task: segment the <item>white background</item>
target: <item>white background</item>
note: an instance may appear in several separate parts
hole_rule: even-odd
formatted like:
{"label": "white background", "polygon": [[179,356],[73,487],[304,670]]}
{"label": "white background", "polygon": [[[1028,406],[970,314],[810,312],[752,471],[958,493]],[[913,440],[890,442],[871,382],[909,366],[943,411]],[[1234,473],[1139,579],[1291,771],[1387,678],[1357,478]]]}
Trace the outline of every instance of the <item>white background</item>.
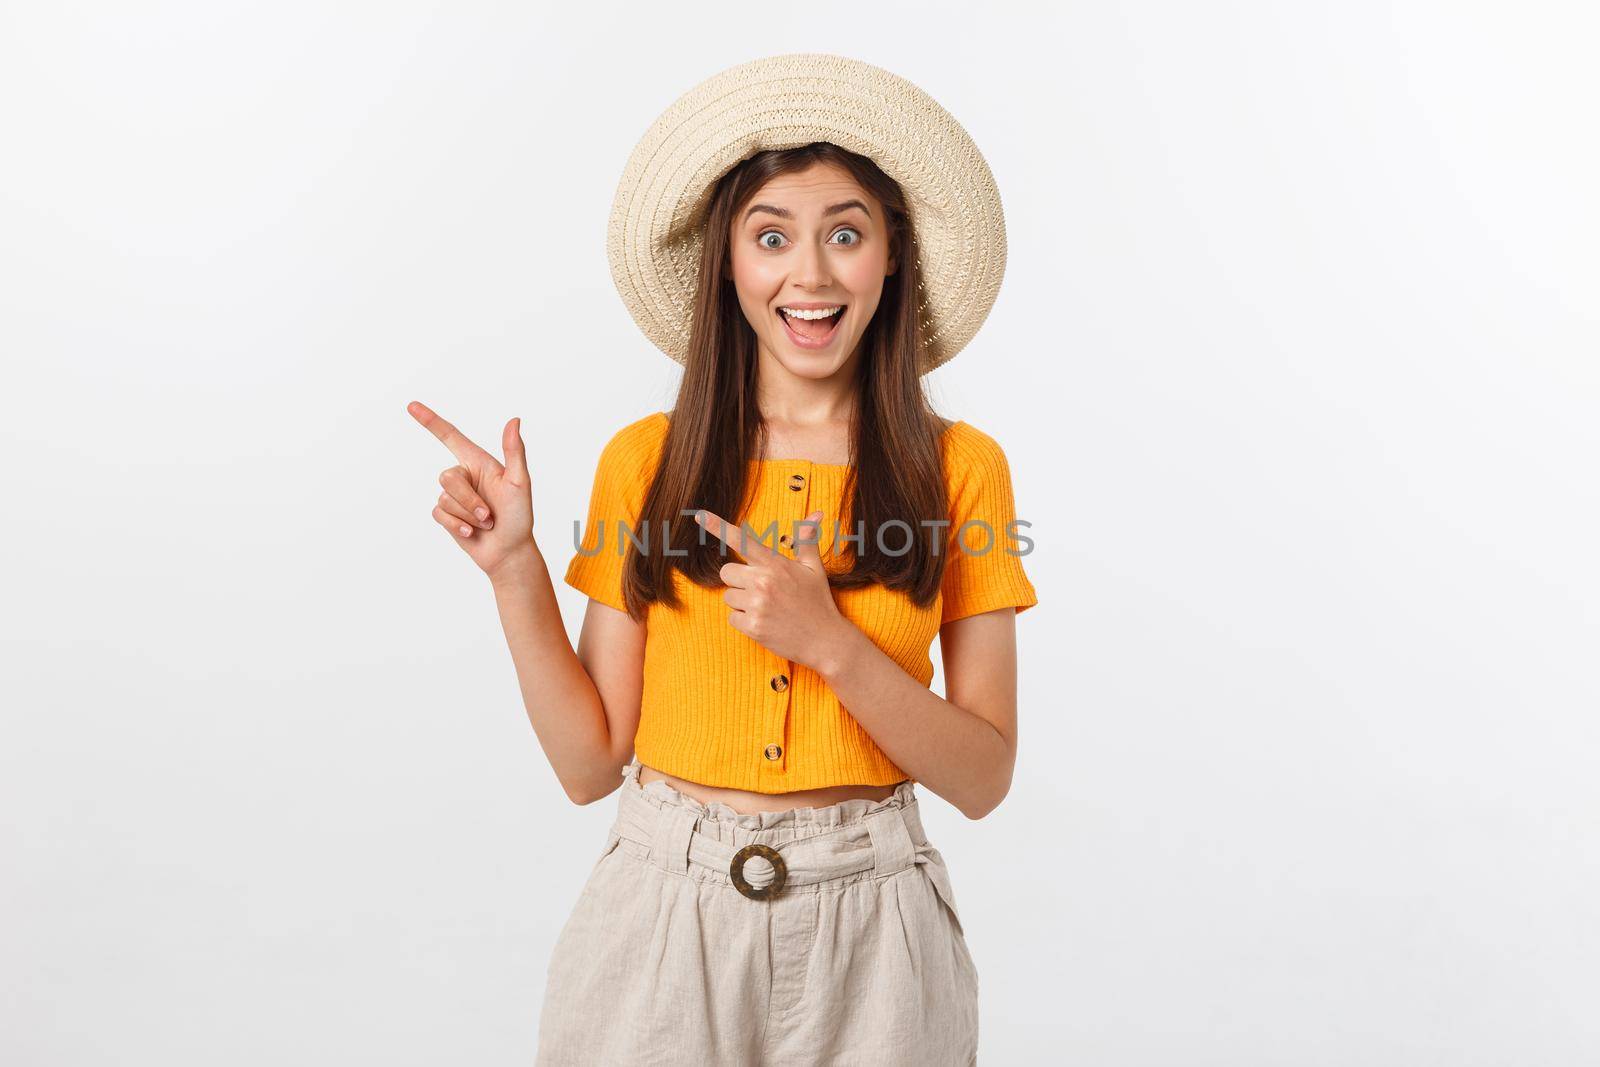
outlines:
{"label": "white background", "polygon": [[[0,352],[4,359],[3,741],[0,745],[0,1062],[28,1064],[529,1064],[549,950],[609,825],[614,798],[579,809],[563,797],[528,727],[487,582],[428,515],[450,456],[403,409],[420,398],[489,446],[512,415],[524,418],[543,548],[560,575],[602,443],[622,424],[670,405],[678,370],[638,333],[611,287],[602,244],[621,164],[650,121],[678,94],[722,67],[776,51],[836,50],[886,67],[924,86],[969,128],[999,178],[1011,241],[1006,285],[979,338],[929,382],[939,410],[993,434],[1010,457],[1041,605],[1020,619],[1022,748],[1013,794],[978,823],[925,793],[983,979],[983,1062],[1121,1065],[1576,1064],[1600,1060],[1596,989],[1600,891],[1598,459],[1596,21],[1586,4],[1310,3],[702,6],[342,4],[272,2],[0,5]],[[557,585],[574,636],[585,598]]]}

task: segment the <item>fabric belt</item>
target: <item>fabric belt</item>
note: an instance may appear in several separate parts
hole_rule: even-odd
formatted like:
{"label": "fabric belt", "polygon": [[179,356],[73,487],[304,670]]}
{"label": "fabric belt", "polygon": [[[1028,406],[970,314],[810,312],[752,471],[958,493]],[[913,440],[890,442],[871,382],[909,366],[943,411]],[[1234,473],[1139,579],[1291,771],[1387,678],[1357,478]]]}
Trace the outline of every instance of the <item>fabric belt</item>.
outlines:
{"label": "fabric belt", "polygon": [[[672,803],[653,803],[632,780],[626,782],[613,833],[646,849],[651,862],[669,872],[686,873],[690,863],[730,878],[736,855],[747,845],[766,845],[781,856],[784,886],[814,884],[872,871],[876,875],[891,875],[912,866],[932,850],[921,824],[915,801],[871,811],[859,818],[794,839],[792,832],[753,830],[700,814],[695,809]],[[758,890],[766,888],[777,878],[777,867],[760,855],[749,855],[740,867],[743,879]]]}

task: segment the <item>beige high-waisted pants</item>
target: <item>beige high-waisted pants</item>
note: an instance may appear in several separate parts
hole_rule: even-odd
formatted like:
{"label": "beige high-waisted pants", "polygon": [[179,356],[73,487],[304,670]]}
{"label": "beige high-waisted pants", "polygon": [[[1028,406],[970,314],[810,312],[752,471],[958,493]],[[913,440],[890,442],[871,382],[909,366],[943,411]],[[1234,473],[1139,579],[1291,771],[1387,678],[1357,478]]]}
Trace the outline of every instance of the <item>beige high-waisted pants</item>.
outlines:
{"label": "beige high-waisted pants", "polygon": [[[946,866],[923,832],[912,782],[901,783],[892,797],[771,813],[739,814],[723,803],[704,804],[657,780],[641,786],[637,759],[624,769],[617,815],[604,849],[554,947],[540,1022],[538,1064],[555,1065],[967,1065],[975,1062],[978,1025],[978,977],[961,929]],[[751,843],[776,848],[786,876],[776,892],[763,900],[745,894],[730,876],[735,854]],[[759,854],[746,857],[739,872],[751,894],[771,890],[778,868]]]}

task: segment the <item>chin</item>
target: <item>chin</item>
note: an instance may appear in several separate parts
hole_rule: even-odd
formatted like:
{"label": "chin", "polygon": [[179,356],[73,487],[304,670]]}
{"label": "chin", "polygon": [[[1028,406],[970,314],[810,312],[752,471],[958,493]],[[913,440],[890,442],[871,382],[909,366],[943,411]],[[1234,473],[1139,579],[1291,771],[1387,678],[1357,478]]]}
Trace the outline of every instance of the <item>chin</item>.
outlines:
{"label": "chin", "polygon": [[771,349],[777,362],[788,372],[796,377],[817,380],[825,380],[838,372],[849,360],[832,354],[810,355],[789,350],[787,345],[779,341],[779,346]]}

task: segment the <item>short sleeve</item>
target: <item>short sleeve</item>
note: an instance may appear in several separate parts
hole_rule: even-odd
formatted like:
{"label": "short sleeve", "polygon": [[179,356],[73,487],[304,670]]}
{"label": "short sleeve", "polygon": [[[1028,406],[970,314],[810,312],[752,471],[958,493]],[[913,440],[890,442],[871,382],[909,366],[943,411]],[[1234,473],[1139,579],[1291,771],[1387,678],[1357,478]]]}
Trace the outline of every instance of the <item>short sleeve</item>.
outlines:
{"label": "short sleeve", "polygon": [[581,539],[565,572],[564,582],[596,600],[620,611],[626,611],[623,589],[623,571],[630,531],[636,531],[647,485],[646,476],[654,471],[649,462],[654,456],[649,435],[641,432],[643,420],[618,431],[603,448],[596,469]]}
{"label": "short sleeve", "polygon": [[942,580],[942,623],[1006,607],[1014,607],[1019,614],[1038,603],[1036,592],[1023,567],[1023,558],[1033,547],[1024,525],[1013,526],[1017,517],[1008,460],[996,440],[964,422],[953,429],[945,455],[950,518],[945,551],[949,553]]}

